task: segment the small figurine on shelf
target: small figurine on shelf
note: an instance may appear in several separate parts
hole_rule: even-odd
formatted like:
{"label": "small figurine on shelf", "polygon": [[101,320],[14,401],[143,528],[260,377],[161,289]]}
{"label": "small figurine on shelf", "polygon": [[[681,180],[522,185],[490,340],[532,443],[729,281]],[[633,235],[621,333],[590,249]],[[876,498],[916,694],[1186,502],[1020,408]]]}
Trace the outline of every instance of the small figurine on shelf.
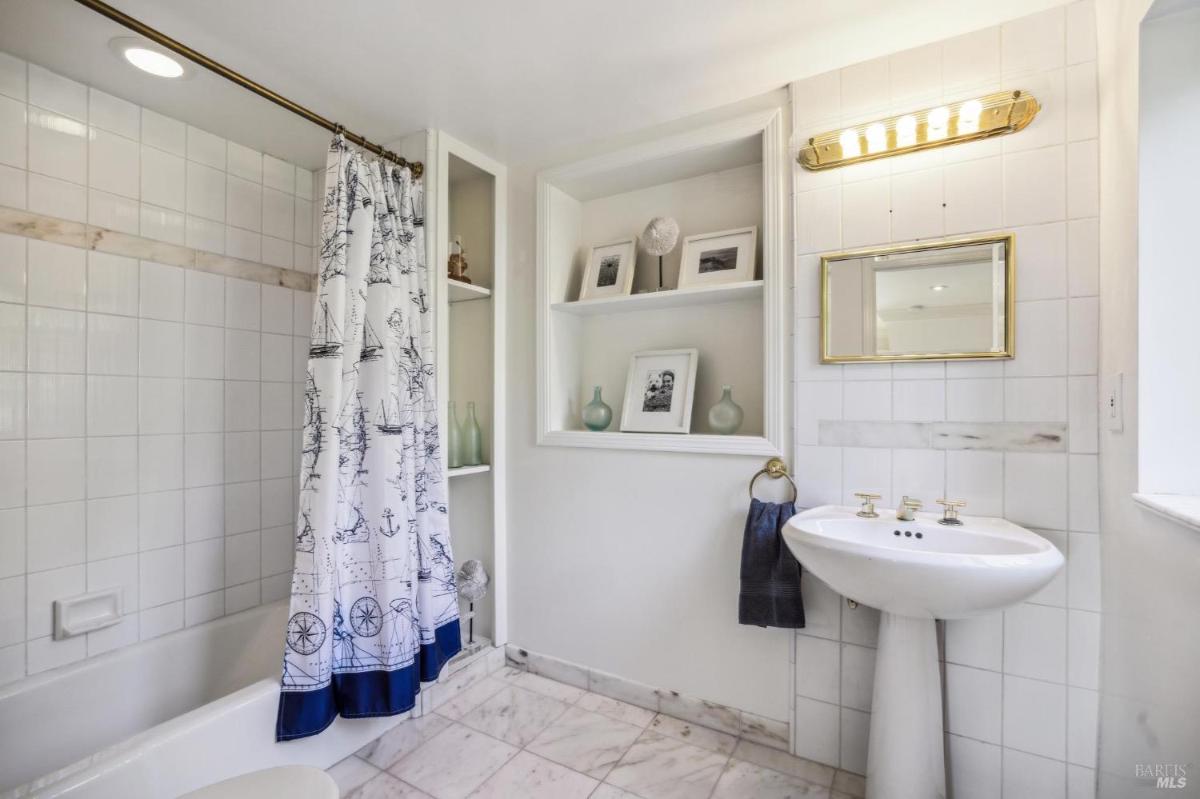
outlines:
{"label": "small figurine on shelf", "polygon": [[641,241],[645,252],[658,257],[658,284],[657,291],[665,291],[663,271],[663,257],[674,249],[677,243],[680,230],[676,220],[668,217],[654,217],[647,225],[642,235]]}
{"label": "small figurine on shelf", "polygon": [[466,275],[468,268],[467,262],[461,236],[456,235],[452,247],[452,253],[449,257],[448,262],[448,276],[452,280],[468,284],[472,283],[471,279]]}

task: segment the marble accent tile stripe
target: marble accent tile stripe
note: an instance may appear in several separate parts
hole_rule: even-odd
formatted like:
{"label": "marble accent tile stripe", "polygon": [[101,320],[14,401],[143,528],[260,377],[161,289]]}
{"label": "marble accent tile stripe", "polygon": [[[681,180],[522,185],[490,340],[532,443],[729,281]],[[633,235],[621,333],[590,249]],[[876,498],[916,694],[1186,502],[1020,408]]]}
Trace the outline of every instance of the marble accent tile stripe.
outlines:
{"label": "marble accent tile stripe", "polygon": [[937,423],[933,425],[932,442],[933,449],[1008,451],[1031,452],[1067,452],[1067,424],[1046,422],[1032,423],[1018,423]]}
{"label": "marble accent tile stripe", "polygon": [[[789,747],[789,722],[768,718],[739,709],[682,694],[676,691],[648,686],[622,677],[525,650],[510,644],[505,651],[510,668],[523,670],[575,686],[584,687],[589,691],[633,706],[688,722],[696,726],[784,751]],[[506,678],[502,671],[498,676]]]}
{"label": "marble accent tile stripe", "polygon": [[302,272],[181,246],[83,223],[65,220],[0,205],[0,232],[91,250],[156,262],[270,285],[311,292],[316,288],[316,276]]}
{"label": "marble accent tile stripe", "polygon": [[1067,424],[1054,422],[978,422],[964,423],[942,422],[925,423],[913,422],[878,422],[819,420],[818,425],[818,442],[819,446],[898,449],[973,450],[1019,452],[1067,452]]}

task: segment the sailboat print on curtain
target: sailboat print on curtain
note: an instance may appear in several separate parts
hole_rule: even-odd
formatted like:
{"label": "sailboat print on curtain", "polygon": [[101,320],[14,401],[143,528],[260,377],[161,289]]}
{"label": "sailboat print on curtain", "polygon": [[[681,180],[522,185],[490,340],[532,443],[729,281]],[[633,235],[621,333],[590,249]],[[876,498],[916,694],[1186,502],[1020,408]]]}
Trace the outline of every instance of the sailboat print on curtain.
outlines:
{"label": "sailboat print on curtain", "polygon": [[424,260],[423,187],[408,171],[367,160],[337,137],[331,146],[326,173],[320,271],[304,400],[305,415],[291,608],[285,636],[283,672],[276,736],[285,741],[321,732],[339,715],[352,718],[397,714],[413,708],[421,682],[436,679],[443,664],[460,650],[457,598],[442,476],[432,351],[432,322],[426,298],[429,278]]}

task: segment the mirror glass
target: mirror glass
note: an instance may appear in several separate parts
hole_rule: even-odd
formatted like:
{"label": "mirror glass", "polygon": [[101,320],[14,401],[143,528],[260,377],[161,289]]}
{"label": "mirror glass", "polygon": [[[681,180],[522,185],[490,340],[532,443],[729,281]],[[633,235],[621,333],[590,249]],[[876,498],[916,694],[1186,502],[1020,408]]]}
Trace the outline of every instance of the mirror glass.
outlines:
{"label": "mirror glass", "polygon": [[1013,237],[1009,235],[970,240],[859,251],[826,256],[822,260],[822,362],[834,362],[1012,357],[1013,325],[1012,313]]}

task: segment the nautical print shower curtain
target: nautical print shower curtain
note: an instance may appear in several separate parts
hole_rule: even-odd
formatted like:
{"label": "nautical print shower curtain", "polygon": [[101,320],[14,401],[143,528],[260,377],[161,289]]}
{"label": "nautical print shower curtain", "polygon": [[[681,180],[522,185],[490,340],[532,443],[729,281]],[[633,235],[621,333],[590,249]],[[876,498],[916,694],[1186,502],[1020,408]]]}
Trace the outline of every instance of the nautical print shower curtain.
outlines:
{"label": "nautical print shower curtain", "polygon": [[322,732],[338,715],[350,718],[391,715],[412,709],[422,681],[435,680],[443,664],[461,649],[457,600],[440,459],[431,320],[423,229],[423,184],[408,171],[364,156],[336,137],[327,157],[319,274],[307,375],[295,562],[276,735],[282,741]]}

